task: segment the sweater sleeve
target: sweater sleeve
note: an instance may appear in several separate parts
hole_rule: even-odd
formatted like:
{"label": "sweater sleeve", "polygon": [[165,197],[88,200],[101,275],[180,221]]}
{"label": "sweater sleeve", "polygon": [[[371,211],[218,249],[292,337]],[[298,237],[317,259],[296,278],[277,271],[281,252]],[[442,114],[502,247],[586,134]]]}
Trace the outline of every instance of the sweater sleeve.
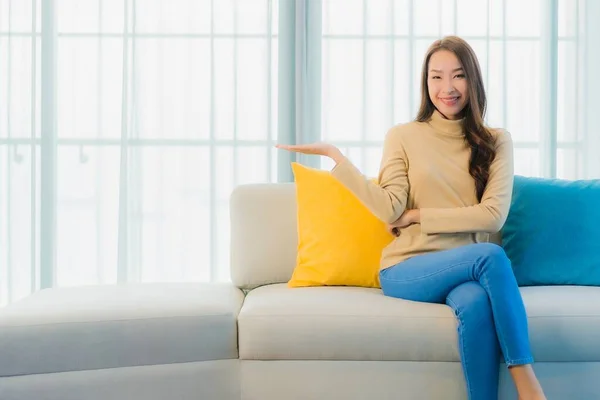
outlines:
{"label": "sweater sleeve", "polygon": [[501,230],[507,218],[511,202],[514,176],[513,153],[513,145],[511,136],[507,131],[503,131],[497,135],[496,156],[490,167],[490,175],[480,203],[476,205],[456,208],[424,208],[420,210],[421,216],[421,232],[427,234],[450,233],[476,233],[480,232],[495,233]]}
{"label": "sweater sleeve", "polygon": [[408,168],[399,132],[392,128],[386,135],[384,142],[382,158],[377,184],[366,177],[346,158],[335,166],[331,172],[333,176],[352,192],[376,217],[386,223],[392,223],[400,217],[406,208],[409,188],[407,173]]}

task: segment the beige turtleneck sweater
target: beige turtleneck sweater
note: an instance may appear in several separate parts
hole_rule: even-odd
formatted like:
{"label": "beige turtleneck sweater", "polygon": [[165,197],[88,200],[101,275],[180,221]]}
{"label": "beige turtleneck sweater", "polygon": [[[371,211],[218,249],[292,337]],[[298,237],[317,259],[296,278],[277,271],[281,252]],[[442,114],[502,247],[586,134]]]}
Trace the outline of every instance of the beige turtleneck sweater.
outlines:
{"label": "beige turtleneck sweater", "polygon": [[513,181],[513,146],[510,134],[503,130],[491,130],[496,139],[497,154],[491,166],[489,179],[481,201],[477,199],[474,180],[468,172],[470,150],[465,140],[461,120],[446,120],[439,112],[435,111],[427,123],[413,122],[392,127],[386,135],[383,147],[383,153],[377,185],[369,180],[346,158],[333,167],[332,175],[350,190],[373,214],[386,223],[395,222],[406,209],[420,209],[421,222],[400,230],[400,234],[384,249],[381,260],[381,269],[392,266],[413,256],[474,243],[489,241],[490,234],[498,232],[506,220],[511,200]]}

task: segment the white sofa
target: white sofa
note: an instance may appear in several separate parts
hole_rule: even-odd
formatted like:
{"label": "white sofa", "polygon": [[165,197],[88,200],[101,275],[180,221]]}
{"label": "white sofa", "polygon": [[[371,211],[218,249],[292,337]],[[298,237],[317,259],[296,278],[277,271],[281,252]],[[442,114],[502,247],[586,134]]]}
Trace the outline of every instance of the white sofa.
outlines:
{"label": "white sofa", "polygon": [[[343,287],[289,288],[285,285],[294,269],[297,243],[295,197],[293,183],[238,186],[231,197],[231,284],[177,283],[79,287],[43,290],[0,311],[0,400],[6,400],[253,399],[260,400],[300,399],[434,399],[455,400],[467,398],[458,356],[456,320],[447,305],[425,304],[384,297],[378,289]],[[535,369],[550,399],[600,399],[600,287],[531,287],[522,289],[529,319]],[[517,399],[505,367],[500,374],[500,399]]]}

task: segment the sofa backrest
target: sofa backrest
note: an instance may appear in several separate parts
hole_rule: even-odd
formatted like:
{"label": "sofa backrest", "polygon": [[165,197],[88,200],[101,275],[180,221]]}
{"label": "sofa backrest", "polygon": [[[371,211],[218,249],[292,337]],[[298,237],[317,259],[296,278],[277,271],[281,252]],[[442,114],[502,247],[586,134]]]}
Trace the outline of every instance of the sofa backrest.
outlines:
{"label": "sofa backrest", "polygon": [[[295,183],[272,183],[270,184],[256,184],[240,185],[233,190],[230,200],[230,212],[231,224],[230,269],[232,282],[238,287],[244,289],[252,289],[262,285],[287,282],[291,277],[296,264],[298,238],[297,227],[297,209]],[[502,243],[500,234],[490,236],[490,241],[497,243]]]}
{"label": "sofa backrest", "polygon": [[230,200],[231,236],[230,256],[231,280],[239,288],[250,289],[267,284],[287,282],[291,278],[296,262],[298,237],[297,232],[297,217],[295,183],[272,183],[270,184],[253,184],[237,186],[233,191]]}

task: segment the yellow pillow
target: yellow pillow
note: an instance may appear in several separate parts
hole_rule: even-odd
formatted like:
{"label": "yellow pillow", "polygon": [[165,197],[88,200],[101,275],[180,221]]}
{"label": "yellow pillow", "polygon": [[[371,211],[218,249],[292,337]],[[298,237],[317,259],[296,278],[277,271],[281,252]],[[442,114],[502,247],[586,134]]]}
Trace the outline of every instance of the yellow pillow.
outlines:
{"label": "yellow pillow", "polygon": [[380,287],[378,278],[380,261],[382,250],[393,240],[393,236],[386,230],[386,225],[372,214],[353,194],[327,171],[310,168],[297,163],[292,163],[296,187],[298,231],[298,242],[297,263],[291,279],[288,283],[288,287],[323,286],[347,286]]}

